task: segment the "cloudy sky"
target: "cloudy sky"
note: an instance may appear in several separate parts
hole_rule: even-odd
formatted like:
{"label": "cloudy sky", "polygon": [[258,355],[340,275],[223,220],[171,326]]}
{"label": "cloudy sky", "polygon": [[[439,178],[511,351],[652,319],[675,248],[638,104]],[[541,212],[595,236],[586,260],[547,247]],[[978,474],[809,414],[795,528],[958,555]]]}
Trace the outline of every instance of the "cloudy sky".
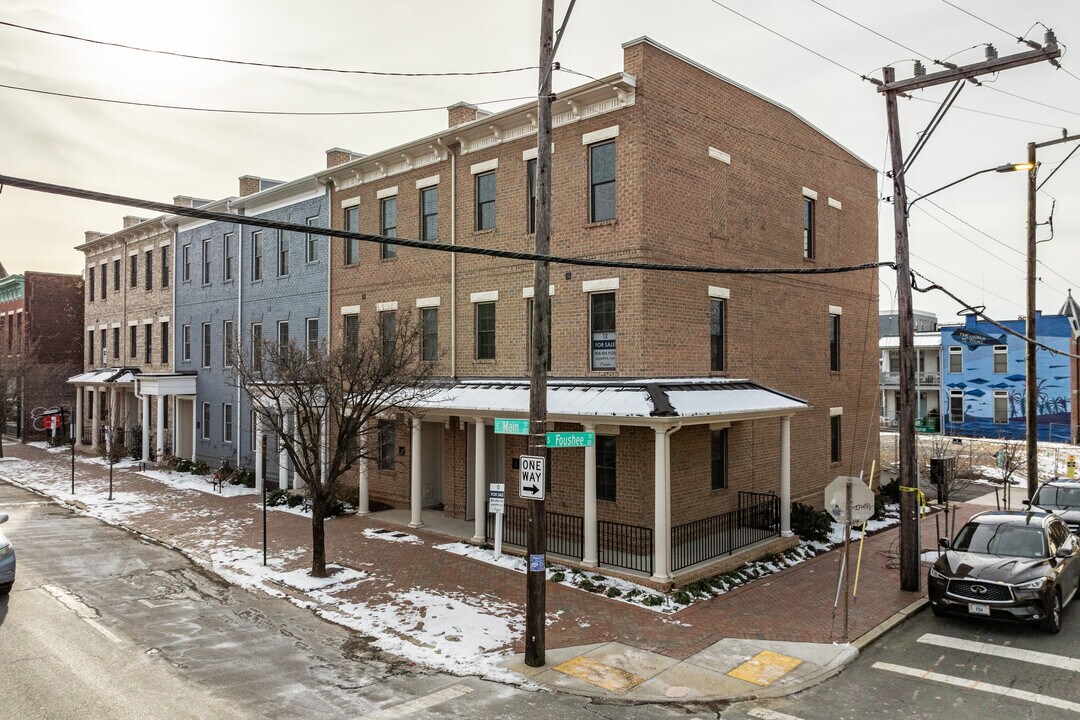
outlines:
{"label": "cloudy sky", "polygon": [[[342,117],[297,117],[223,114],[133,107],[0,89],[0,173],[162,201],[181,194],[213,199],[237,193],[237,177],[248,173],[287,181],[322,168],[325,149],[336,146],[369,153],[439,130],[446,122],[445,106],[463,99],[497,111],[523,102],[491,102],[535,93],[536,71],[458,78],[389,78],[262,68],[183,59],[107,47],[0,25],[0,83],[39,90],[148,103],[251,110],[310,111],[368,111],[437,107],[437,111]],[[1061,63],[1071,76],[1044,63],[1008,71],[965,89],[908,175],[915,196],[978,170],[1024,159],[1028,142],[1060,138],[1063,127],[1080,134],[1080,4],[1072,0],[907,0],[902,3],[813,0],[578,0],[557,58],[566,67],[596,76],[621,70],[621,42],[645,35],[795,110],[880,170],[886,163],[884,100],[859,74],[879,76],[881,65],[893,64],[900,78],[912,75],[912,59],[922,57],[966,64],[982,60],[987,42],[1004,55],[1022,51],[1017,34],[1041,42],[1047,25],[1068,50]],[[2,0],[0,22],[146,48],[258,62],[401,72],[479,71],[536,65],[539,0],[329,0],[301,3],[290,0],[189,0],[181,4],[152,0]],[[1023,174],[988,173],[938,194],[911,211],[912,267],[1002,320],[1024,313],[1025,184]],[[80,272],[83,256],[73,250],[86,230],[115,231],[130,209],[9,189],[0,193],[0,260],[11,273],[29,270]],[[1039,193],[1039,221],[1046,221],[1055,197],[1054,240],[1039,244],[1039,309],[1056,313],[1068,288],[1080,289],[1080,156],[1079,151]],[[900,103],[904,149],[911,148],[949,88],[941,85]],[[959,308],[941,295],[916,295],[915,304],[950,322]],[[892,207],[880,206],[879,258],[893,258]],[[1040,175],[1045,178],[1076,144],[1042,150]],[[883,308],[895,303],[895,276],[884,270],[880,286]],[[738,13],[830,59],[825,60],[749,21]],[[555,90],[576,85],[579,79],[559,72]],[[556,1],[557,20],[569,0]]]}

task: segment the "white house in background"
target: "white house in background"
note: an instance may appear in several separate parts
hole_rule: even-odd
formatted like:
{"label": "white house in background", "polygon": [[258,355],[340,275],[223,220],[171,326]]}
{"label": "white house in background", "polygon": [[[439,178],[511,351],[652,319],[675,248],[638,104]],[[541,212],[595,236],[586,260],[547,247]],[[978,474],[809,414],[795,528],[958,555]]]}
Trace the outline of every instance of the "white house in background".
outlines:
{"label": "white house in background", "polygon": [[[916,425],[918,429],[933,432],[940,428],[940,416],[943,406],[941,399],[941,333],[936,330],[930,332],[917,332],[914,337],[916,376]],[[899,336],[886,336],[879,339],[880,362],[881,424],[886,427],[898,427],[899,359]]]}

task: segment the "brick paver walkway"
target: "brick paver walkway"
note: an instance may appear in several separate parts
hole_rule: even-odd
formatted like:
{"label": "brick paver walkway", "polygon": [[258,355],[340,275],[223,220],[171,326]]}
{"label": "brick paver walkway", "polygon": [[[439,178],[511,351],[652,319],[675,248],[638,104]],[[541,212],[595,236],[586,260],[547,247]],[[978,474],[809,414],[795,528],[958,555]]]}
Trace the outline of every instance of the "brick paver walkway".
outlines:
{"label": "brick paver walkway", "polygon": [[[841,641],[841,612],[833,610],[840,552],[834,550],[675,614],[666,615],[549,582],[547,608],[554,621],[547,629],[547,647],[552,648],[616,641],[682,660],[725,637],[814,642]],[[424,540],[422,545],[364,537],[363,530],[387,526],[371,519],[345,515],[326,522],[328,561],[373,573],[379,581],[362,583],[338,595],[352,602],[381,603],[411,589],[428,589],[450,595],[485,596],[524,609],[525,581],[523,574],[431,548],[449,539],[422,530],[408,531]],[[171,487],[127,470],[115,470],[116,492],[137,494],[143,504],[123,521],[131,528],[200,555],[227,544],[261,551],[261,513],[258,495],[227,497]],[[850,604],[850,638],[856,638],[919,598],[921,594],[900,591],[897,563],[898,531],[894,528],[868,538],[863,553],[857,598]],[[310,519],[289,512],[268,513],[269,554],[290,558],[285,569],[305,568],[310,562]],[[71,472],[69,456],[22,445],[4,445],[6,455],[32,461],[61,487]],[[107,489],[107,468],[79,461],[77,475],[78,493]],[[932,517],[923,524],[923,548],[936,547],[935,525]],[[985,507],[959,506],[957,525]],[[0,476],[9,473],[0,462]]]}

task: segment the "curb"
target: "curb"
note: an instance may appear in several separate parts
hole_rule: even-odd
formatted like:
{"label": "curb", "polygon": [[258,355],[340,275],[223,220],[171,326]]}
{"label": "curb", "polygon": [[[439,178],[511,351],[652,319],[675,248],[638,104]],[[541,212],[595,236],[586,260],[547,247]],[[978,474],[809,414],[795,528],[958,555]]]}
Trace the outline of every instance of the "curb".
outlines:
{"label": "curb", "polygon": [[894,614],[887,619],[852,642],[853,647],[861,650],[871,644],[885,634],[923,610],[930,604],[928,598],[922,597]]}

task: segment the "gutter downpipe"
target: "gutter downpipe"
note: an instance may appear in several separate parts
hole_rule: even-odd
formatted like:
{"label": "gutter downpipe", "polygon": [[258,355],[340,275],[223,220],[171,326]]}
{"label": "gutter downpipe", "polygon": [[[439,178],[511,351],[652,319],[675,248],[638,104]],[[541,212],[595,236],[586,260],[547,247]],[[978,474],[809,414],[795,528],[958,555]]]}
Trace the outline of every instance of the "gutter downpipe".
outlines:
{"label": "gutter downpipe", "polygon": [[[450,377],[457,379],[456,366],[457,332],[456,254],[451,252],[451,299],[450,303],[451,317],[451,327],[450,350],[451,358]],[[436,138],[435,143],[449,154],[451,161],[451,174],[450,178],[451,206],[450,210],[451,232],[450,245],[456,245],[456,155],[453,150],[444,143],[441,138]]]}
{"label": "gutter downpipe", "polygon": [[[234,330],[234,352],[239,356],[242,347],[243,327],[242,319],[243,285],[243,268],[244,226],[242,222],[237,222],[237,257],[236,278],[238,294],[237,305],[237,318]],[[236,407],[236,418],[234,418],[235,448],[235,468],[241,468],[242,406],[242,389],[239,374],[237,370]],[[239,364],[239,357],[233,361]],[[244,215],[241,211],[237,215]]]}

